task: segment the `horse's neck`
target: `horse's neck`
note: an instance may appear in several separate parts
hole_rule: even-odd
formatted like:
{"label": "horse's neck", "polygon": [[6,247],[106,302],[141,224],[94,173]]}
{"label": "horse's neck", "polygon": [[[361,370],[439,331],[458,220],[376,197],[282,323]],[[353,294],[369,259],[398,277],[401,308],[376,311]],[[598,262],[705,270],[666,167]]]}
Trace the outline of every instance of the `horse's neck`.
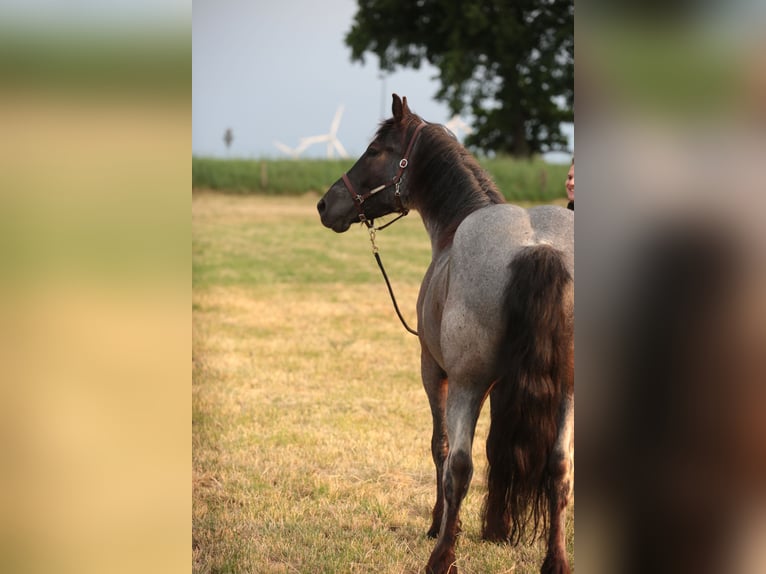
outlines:
{"label": "horse's neck", "polygon": [[451,246],[451,239],[447,242],[443,236],[443,232],[434,221],[430,221],[424,218],[423,222],[430,239],[431,245],[432,261],[438,259],[444,251],[449,249]]}
{"label": "horse's neck", "polygon": [[432,253],[432,258],[435,259],[451,248],[454,236],[458,228],[466,218],[474,212],[494,204],[488,198],[486,202],[477,202],[471,205],[466,206],[461,212],[451,214],[450,218],[439,218],[438,214],[425,209],[419,211],[425,227],[431,241]]}
{"label": "horse's neck", "polygon": [[483,169],[466,152],[445,146],[444,142],[434,140],[431,146],[427,146],[412,162],[415,171],[412,175],[413,190],[411,206],[419,211],[431,239],[432,253],[436,255],[451,245],[454,234],[464,219],[474,212],[489,205],[504,201]]}

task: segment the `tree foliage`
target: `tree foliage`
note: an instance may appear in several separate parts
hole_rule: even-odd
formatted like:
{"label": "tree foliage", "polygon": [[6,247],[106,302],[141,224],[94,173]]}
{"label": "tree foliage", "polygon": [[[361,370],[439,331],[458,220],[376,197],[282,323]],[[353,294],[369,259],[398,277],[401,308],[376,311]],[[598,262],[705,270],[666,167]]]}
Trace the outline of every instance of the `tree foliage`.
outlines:
{"label": "tree foliage", "polygon": [[522,156],[567,149],[567,140],[560,130],[560,121],[573,121],[574,77],[574,0],[415,0],[409,3],[398,0],[358,0],[358,9],[345,42],[352,50],[352,60],[364,62],[365,53],[370,52],[378,56],[381,69],[392,72],[397,66],[418,68],[424,59],[438,68],[441,86],[435,97],[447,103],[453,113],[472,112],[475,132],[467,140],[467,145],[483,150]]}

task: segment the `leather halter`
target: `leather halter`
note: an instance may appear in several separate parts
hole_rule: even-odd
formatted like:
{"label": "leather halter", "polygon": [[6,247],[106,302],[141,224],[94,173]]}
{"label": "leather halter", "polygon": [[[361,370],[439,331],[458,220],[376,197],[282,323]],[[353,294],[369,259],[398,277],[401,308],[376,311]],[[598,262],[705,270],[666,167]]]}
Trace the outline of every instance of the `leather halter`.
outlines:
{"label": "leather halter", "polygon": [[409,212],[404,206],[401,199],[400,188],[403,173],[409,164],[409,157],[419,133],[428,124],[422,121],[416,128],[407,147],[404,155],[399,162],[399,168],[396,175],[388,182],[376,187],[365,194],[361,195],[356,191],[346,173],[342,174],[342,180],[355,201],[355,205],[359,215],[359,220],[371,229],[374,223],[366,217],[362,203],[377,193],[391,186],[395,186],[395,196],[397,204],[397,212],[404,216]]}

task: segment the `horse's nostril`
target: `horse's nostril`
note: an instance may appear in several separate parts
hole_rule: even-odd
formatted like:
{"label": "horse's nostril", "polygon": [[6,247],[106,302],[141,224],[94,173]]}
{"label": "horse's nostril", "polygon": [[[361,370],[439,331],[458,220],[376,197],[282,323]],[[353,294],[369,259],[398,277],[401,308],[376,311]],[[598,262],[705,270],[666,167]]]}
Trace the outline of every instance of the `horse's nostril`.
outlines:
{"label": "horse's nostril", "polygon": [[317,205],[317,209],[320,215],[323,213],[326,207],[325,200],[321,198]]}

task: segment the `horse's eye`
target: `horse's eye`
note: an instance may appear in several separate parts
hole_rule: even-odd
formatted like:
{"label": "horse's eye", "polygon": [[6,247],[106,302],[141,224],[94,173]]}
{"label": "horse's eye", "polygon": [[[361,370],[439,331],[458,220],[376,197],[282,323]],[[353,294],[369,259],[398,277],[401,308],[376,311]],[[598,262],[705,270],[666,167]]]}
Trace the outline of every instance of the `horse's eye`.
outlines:
{"label": "horse's eye", "polygon": [[380,154],[380,150],[376,148],[370,147],[368,147],[367,152],[366,152],[368,156],[373,157],[374,157]]}

